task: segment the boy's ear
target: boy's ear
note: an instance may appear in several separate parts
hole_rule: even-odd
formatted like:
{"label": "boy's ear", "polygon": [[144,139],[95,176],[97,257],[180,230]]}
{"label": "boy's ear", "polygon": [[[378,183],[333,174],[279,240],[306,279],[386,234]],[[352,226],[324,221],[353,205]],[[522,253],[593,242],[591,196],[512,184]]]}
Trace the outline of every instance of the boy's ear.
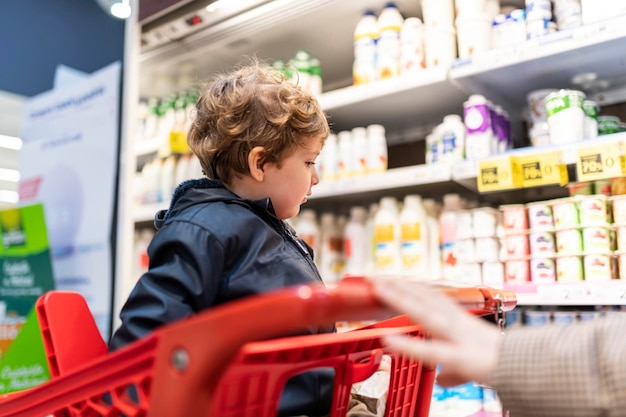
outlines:
{"label": "boy's ear", "polygon": [[263,169],[265,157],[265,148],[261,146],[257,146],[252,149],[248,155],[248,162],[249,170],[251,177],[258,181],[262,181],[264,178],[264,169]]}

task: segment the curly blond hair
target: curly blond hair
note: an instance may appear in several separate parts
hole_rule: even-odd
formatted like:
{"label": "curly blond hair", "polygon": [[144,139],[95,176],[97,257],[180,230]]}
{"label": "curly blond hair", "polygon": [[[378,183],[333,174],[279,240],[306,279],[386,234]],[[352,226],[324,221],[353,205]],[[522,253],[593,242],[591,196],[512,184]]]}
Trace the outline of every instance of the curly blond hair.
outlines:
{"label": "curly blond hair", "polygon": [[249,152],[258,145],[264,148],[263,162],[278,164],[299,146],[305,146],[313,138],[325,139],[330,133],[328,121],[318,102],[309,92],[286,80],[282,74],[268,66],[263,65],[255,60],[250,64],[212,78],[196,105],[196,115],[188,135],[188,144],[199,160],[205,174],[210,178],[221,180],[224,184],[230,184],[234,176],[244,176],[249,174],[248,159]]}

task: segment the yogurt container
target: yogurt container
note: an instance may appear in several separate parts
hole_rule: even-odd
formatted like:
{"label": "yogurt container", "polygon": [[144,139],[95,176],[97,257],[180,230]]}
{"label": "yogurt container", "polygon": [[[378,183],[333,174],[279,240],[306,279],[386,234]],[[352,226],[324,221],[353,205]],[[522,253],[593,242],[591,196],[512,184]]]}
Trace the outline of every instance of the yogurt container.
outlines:
{"label": "yogurt container", "polygon": [[495,288],[502,288],[505,280],[504,264],[501,262],[484,262],[482,265],[482,284]]}
{"label": "yogurt container", "polygon": [[528,234],[524,233],[525,234],[516,234],[506,235],[504,239],[505,241],[505,259],[511,259],[522,258],[528,256],[529,252],[529,245]]}
{"label": "yogurt container", "polygon": [[598,135],[604,135],[616,133],[620,131],[620,121],[619,117],[611,116],[597,116],[598,130]]}
{"label": "yogurt container", "polygon": [[555,283],[556,279],[556,267],[554,258],[534,257],[530,261],[530,273],[531,281],[536,284],[550,284]]}
{"label": "yogurt container", "polygon": [[583,92],[575,90],[567,90],[563,89],[550,94],[545,99],[546,113],[550,131],[551,144],[564,144],[582,141],[584,137],[584,120],[585,116],[583,108],[583,102],[586,96]]}
{"label": "yogurt container", "polygon": [[618,251],[617,253],[616,251],[617,263],[618,272],[617,276],[619,279],[626,280],[626,251]]}
{"label": "yogurt container", "polygon": [[490,207],[480,207],[472,210],[473,237],[493,237],[497,235],[497,228],[500,222],[500,214],[498,210]]}
{"label": "yogurt container", "polygon": [[457,260],[461,263],[470,263],[477,262],[476,255],[476,248],[475,243],[473,239],[465,239],[456,241],[457,255]]}
{"label": "yogurt container", "polygon": [[[505,233],[520,233],[526,231],[528,228],[528,221],[527,217],[526,206],[522,204],[514,204],[512,205],[504,205],[500,207],[502,214],[503,228]],[[625,203],[625,219],[626,217],[626,197],[624,201]]]}
{"label": "yogurt container", "polygon": [[583,246],[585,253],[604,253],[611,250],[611,243],[610,230],[608,226],[590,226],[581,228],[582,232]]}
{"label": "yogurt container", "polygon": [[547,115],[546,111],[545,98],[549,95],[553,93],[559,91],[556,89],[541,89],[532,91],[527,94],[527,100],[529,112],[529,122],[530,128],[538,124],[543,122],[547,122]]}
{"label": "yogurt container", "polygon": [[549,203],[545,202],[536,202],[532,203],[527,204],[528,221],[530,229],[535,230],[541,230],[550,229],[554,228],[554,222],[552,213],[552,209]]}
{"label": "yogurt container", "polygon": [[476,262],[495,262],[499,261],[499,255],[500,251],[499,244],[499,239],[495,237],[484,237],[480,238],[475,238],[475,256]]}
{"label": "yogurt container", "polygon": [[557,282],[578,282],[584,280],[584,272],[582,259],[583,257],[579,255],[570,255],[566,256],[557,256],[556,260]]}
{"label": "yogurt container", "polygon": [[511,260],[505,262],[505,282],[515,282],[519,283],[526,282],[530,281],[530,266],[528,261],[524,259],[520,260]]}
{"label": "yogurt container", "polygon": [[588,100],[583,100],[583,110],[585,114],[584,125],[584,139],[592,139],[598,136],[598,125],[597,118],[599,110],[599,106],[596,101]]}
{"label": "yogurt container", "polygon": [[602,194],[595,194],[597,195],[583,196],[577,196],[576,199],[578,205],[579,221],[580,225],[605,225],[608,221],[607,200],[607,196]]}
{"label": "yogurt container", "polygon": [[556,249],[554,233],[550,231],[531,231],[529,234],[529,240],[530,254],[534,256],[539,255],[543,256],[550,255],[554,254]]}
{"label": "yogurt container", "polygon": [[626,224],[626,195],[620,195],[618,196],[614,196],[609,199],[612,209],[613,222],[616,224]]}
{"label": "yogurt container", "polygon": [[611,281],[613,273],[611,254],[607,253],[602,254],[586,254],[584,257],[584,272],[585,280],[589,282],[600,282]]}
{"label": "yogurt container", "polygon": [[616,250],[619,251],[626,251],[626,224],[616,224],[614,226]]}
{"label": "yogurt container", "polygon": [[570,229],[562,229],[555,232],[556,249],[557,253],[561,254],[565,254],[580,253],[583,251],[583,242],[581,233],[579,228],[572,228]]}
{"label": "yogurt container", "polygon": [[473,237],[473,231],[472,214],[470,210],[462,210],[456,212],[456,221],[457,225],[456,237],[458,239],[468,239]]}
{"label": "yogurt container", "polygon": [[579,224],[579,219],[578,206],[576,203],[575,199],[570,197],[562,199],[554,200],[551,202],[554,224],[555,228],[566,228],[577,227]]}
{"label": "yogurt container", "polygon": [[585,195],[590,195],[594,194],[593,182],[572,182],[568,184],[568,188],[570,196]]}

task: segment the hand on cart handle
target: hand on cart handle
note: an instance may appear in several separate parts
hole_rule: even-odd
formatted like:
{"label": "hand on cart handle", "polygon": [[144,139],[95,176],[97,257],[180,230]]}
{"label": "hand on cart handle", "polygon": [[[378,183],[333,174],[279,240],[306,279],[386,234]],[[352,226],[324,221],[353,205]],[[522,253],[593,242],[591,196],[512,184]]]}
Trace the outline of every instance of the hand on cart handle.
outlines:
{"label": "hand on cart handle", "polygon": [[497,327],[471,314],[459,303],[457,298],[452,298],[445,293],[451,289],[446,287],[438,288],[433,285],[403,280],[386,279],[372,281],[374,291],[379,300],[397,312],[407,314],[412,320],[421,325],[433,337],[427,340],[401,336],[389,336],[384,339],[391,349],[431,364],[438,364],[442,366],[436,381],[443,386],[452,386],[471,381],[482,383],[488,383],[489,376],[495,367],[502,334]]}

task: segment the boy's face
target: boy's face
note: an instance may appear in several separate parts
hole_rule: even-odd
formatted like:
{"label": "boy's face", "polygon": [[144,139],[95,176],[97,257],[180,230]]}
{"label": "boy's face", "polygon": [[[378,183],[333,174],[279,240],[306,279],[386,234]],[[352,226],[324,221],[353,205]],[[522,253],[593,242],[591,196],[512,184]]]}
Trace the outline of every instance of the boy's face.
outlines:
{"label": "boy's face", "polygon": [[312,138],[306,148],[298,147],[287,157],[282,160],[279,167],[273,163],[267,163],[264,168],[267,181],[265,185],[267,194],[270,198],[278,219],[286,219],[296,216],[299,212],[301,205],[307,201],[307,196],[311,195],[311,190],[313,186],[319,183],[319,177],[315,164],[323,146],[323,138]]}

